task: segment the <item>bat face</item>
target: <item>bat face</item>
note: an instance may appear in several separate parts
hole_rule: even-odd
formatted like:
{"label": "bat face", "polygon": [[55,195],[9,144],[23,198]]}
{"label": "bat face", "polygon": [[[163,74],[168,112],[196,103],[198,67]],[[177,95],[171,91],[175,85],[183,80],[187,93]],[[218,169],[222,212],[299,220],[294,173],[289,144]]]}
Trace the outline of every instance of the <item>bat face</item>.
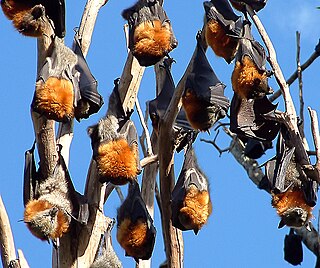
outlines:
{"label": "bat face", "polygon": [[195,130],[206,131],[213,126],[216,121],[225,116],[229,106],[229,101],[224,95],[224,91],[225,85],[217,78],[206,57],[205,52],[200,42],[199,36],[198,39],[193,67],[191,72],[188,76],[186,81],[185,90],[182,97],[182,104],[186,114],[186,116],[190,124]]}
{"label": "bat face", "polygon": [[67,217],[64,212],[56,207],[54,207],[48,202],[44,200],[32,200],[27,203],[24,214],[24,221],[29,229],[33,235],[42,240],[46,240],[60,238],[63,234],[67,232],[69,227],[70,222],[70,218]]}
{"label": "bat face", "polygon": [[[266,166],[266,176],[270,183],[272,196],[272,205],[276,210],[281,220],[279,224],[279,229],[285,225],[294,228],[300,228],[307,225],[312,217],[312,210],[316,200],[316,194],[317,189],[302,186],[309,180],[306,176],[301,168],[300,164],[296,161],[294,152],[295,148],[289,145],[290,141],[287,130],[283,128],[279,137],[277,147],[277,158],[268,162]],[[311,196],[315,198],[311,203]]]}
{"label": "bat face", "polygon": [[49,0],[20,1],[12,0],[1,0],[1,6],[4,13],[9,20],[12,20],[13,25],[18,31],[24,35],[34,37],[40,37],[44,32],[46,26],[44,20],[40,18],[46,15],[53,23],[55,35],[61,38],[65,37],[65,5],[64,0]]}
{"label": "bat face", "polygon": [[244,152],[245,156],[250,157],[248,158],[256,159],[260,158],[264,153],[265,155],[265,151],[273,147],[272,144],[273,143],[269,141],[261,142],[263,141],[258,141],[254,139],[251,139],[249,138],[245,146]]}
{"label": "bat face", "polygon": [[159,1],[139,0],[134,6],[123,11],[122,16],[129,21],[129,47],[134,56],[137,58],[141,66],[148,66],[153,65],[159,61],[177,46],[177,41],[173,33],[170,20],[168,18]]}
{"label": "bat face", "polygon": [[139,258],[145,260],[151,257],[155,241],[156,231],[151,217],[148,212],[141,196],[138,183],[135,181],[129,185],[129,191],[127,197],[121,206],[118,210],[117,219],[118,224],[117,227],[117,239],[119,243],[125,250],[127,256],[132,256],[137,262]]}
{"label": "bat face", "polygon": [[225,59],[229,64],[233,59],[237,51],[238,46],[240,37],[242,32],[242,24],[241,17],[236,15],[229,4],[226,0],[220,1],[210,1],[204,2],[205,13],[206,17],[205,32],[205,36],[207,44],[211,47],[216,55]]}
{"label": "bat face", "polygon": [[74,85],[72,80],[73,74],[72,70],[77,62],[77,57],[73,52],[73,51],[64,45],[62,40],[56,37],[51,45],[52,53],[46,59],[37,79],[36,85],[36,89],[32,105],[33,110],[44,115],[48,118],[60,122],[65,122],[74,117],[74,100],[75,96]]}
{"label": "bat face", "polygon": [[251,138],[261,141],[271,141],[278,135],[280,128],[280,124],[274,120],[269,119],[265,119],[264,115],[272,115],[276,109],[277,105],[271,103],[266,96],[260,99],[251,99],[247,100],[240,97],[235,93],[231,102],[230,115],[231,113],[230,122],[230,130],[240,136],[240,137]]}
{"label": "bat face", "polygon": [[271,74],[266,69],[266,56],[264,48],[256,41],[253,38],[251,31],[251,26],[245,23],[244,28],[243,38],[240,39],[239,44],[239,48],[237,52],[236,59],[235,67],[233,71],[231,79],[234,92],[238,94],[242,98],[250,99],[253,98],[261,98],[267,94],[271,94],[272,92],[271,88],[268,85],[268,78]]}
{"label": "bat face", "polygon": [[198,232],[207,221],[212,211],[212,205],[210,199],[209,188],[207,179],[201,171],[199,170],[193,150],[189,148],[186,155],[182,170],[180,174],[177,182],[172,192],[172,200],[171,204],[172,212],[172,218],[173,226],[182,230],[194,230],[196,235]]}

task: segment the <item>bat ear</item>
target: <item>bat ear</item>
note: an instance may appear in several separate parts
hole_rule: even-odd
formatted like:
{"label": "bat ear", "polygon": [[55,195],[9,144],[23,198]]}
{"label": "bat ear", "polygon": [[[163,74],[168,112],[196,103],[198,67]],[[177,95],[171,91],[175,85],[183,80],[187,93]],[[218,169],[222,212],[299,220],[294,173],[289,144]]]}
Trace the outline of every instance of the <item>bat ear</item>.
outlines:
{"label": "bat ear", "polygon": [[278,225],[278,229],[280,229],[284,227],[286,225],[283,219],[281,219]]}
{"label": "bat ear", "polygon": [[311,231],[311,226],[310,222],[311,221],[307,222],[306,226],[305,226],[308,231],[311,232],[312,230]]}

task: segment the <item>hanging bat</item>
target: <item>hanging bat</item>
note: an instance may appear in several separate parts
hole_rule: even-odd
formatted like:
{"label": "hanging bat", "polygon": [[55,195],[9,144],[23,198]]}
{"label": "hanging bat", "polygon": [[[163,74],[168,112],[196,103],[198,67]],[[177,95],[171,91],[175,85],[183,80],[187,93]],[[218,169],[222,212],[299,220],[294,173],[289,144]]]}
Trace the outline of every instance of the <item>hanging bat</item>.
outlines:
{"label": "hanging bat", "polygon": [[122,15],[124,19],[128,20],[129,28],[129,48],[132,53],[137,59],[141,66],[148,66],[153,65],[159,61],[171,51],[176,48],[178,43],[174,35],[169,18],[168,18],[166,13],[162,7],[162,0],[139,0],[136,4],[122,12]]}
{"label": "hanging bat", "polygon": [[212,205],[210,200],[209,185],[208,181],[204,173],[199,168],[194,151],[190,146],[186,153],[182,169],[176,184],[172,192],[172,202],[171,200],[172,217],[171,217],[173,226],[183,231],[188,230],[193,230],[196,235],[198,232],[207,221],[212,211]]}
{"label": "hanging bat", "polygon": [[293,228],[290,228],[290,230],[289,234],[285,236],[284,245],[284,259],[289,263],[295,266],[299,265],[302,263],[303,259],[303,253],[302,240],[300,236],[295,234]]}
{"label": "hanging bat", "polygon": [[273,92],[268,83],[268,77],[270,77],[272,73],[266,69],[266,54],[264,49],[258,42],[253,39],[251,32],[251,27],[249,22],[244,22],[244,29],[243,38],[240,39],[239,43],[239,47],[236,56],[236,61],[234,69],[231,77],[232,85],[234,92],[238,94],[242,98],[248,99],[251,98],[260,98],[264,96]]}
{"label": "hanging bat", "polygon": [[241,16],[237,16],[233,11],[228,1],[224,0],[217,1],[213,0],[204,2],[205,16],[205,38],[207,43],[213,50],[216,55],[225,59],[227,63],[230,63],[234,58],[236,54],[240,38],[242,34],[242,21]]}
{"label": "hanging bat", "polygon": [[318,186],[316,182],[309,179],[304,172],[300,164],[296,161],[295,152],[295,147],[291,146],[289,132],[283,127],[277,143],[277,152],[276,159],[268,161],[265,167],[266,169],[266,176],[269,182],[272,195],[272,205],[277,211],[277,213],[281,219],[278,228],[282,228],[285,224],[289,227],[296,228],[307,226],[312,216],[312,210],[316,203],[317,195],[316,195]]}
{"label": "hanging bat", "polygon": [[111,233],[112,230],[115,223],[115,219],[113,219],[113,220],[108,226],[107,230],[101,238],[94,262],[90,265],[90,268],[121,268],[123,267],[121,263],[112,246]]}
{"label": "hanging bat", "polygon": [[195,130],[206,131],[210,129],[218,120],[226,116],[227,111],[229,107],[229,101],[224,95],[225,86],[218,78],[211,67],[209,62],[205,55],[205,51],[201,42],[201,33],[199,32],[197,36],[197,43],[193,65],[191,73],[188,76],[186,81],[185,88],[182,98],[182,104],[186,114],[186,116],[190,124]]}
{"label": "hanging bat", "polygon": [[266,150],[273,148],[272,143],[271,141],[260,141],[250,138],[249,138],[246,143],[244,150],[244,155],[252,159],[257,159],[264,155]]}
{"label": "hanging bat", "polygon": [[[160,61],[159,67],[159,71],[161,74],[161,78],[159,82],[162,86],[161,91],[157,97],[149,102],[149,113],[154,131],[155,131],[158,136],[159,130],[159,121],[164,115],[169,105],[174,93],[175,87],[172,75],[171,74],[171,65],[174,60],[171,58],[166,58]],[[193,129],[189,123],[186,117],[185,113],[183,109],[181,109],[177,116],[176,120],[173,127],[175,140],[175,146],[178,153],[188,144],[194,142],[197,136],[198,132]]]}
{"label": "hanging bat", "polygon": [[42,240],[55,240],[61,237],[69,231],[72,219],[75,219],[82,224],[86,224],[88,219],[88,207],[83,196],[76,192],[73,185],[65,163],[60,151],[58,151],[58,161],[51,175],[46,178],[43,177],[40,171],[36,171],[34,156],[34,146],[26,152],[25,157],[24,182],[24,195],[23,197],[25,209],[24,214],[24,221],[33,235]]}
{"label": "hanging bat", "polygon": [[75,38],[75,52],[65,46],[62,39],[55,37],[49,49],[49,55],[47,56],[38,76],[34,97],[31,106],[34,111],[58,122],[67,122],[75,117],[79,120],[82,118],[87,118],[93,113],[97,112],[103,104],[102,98],[97,91],[97,82],[90,72],[82,53],[81,49],[77,40]]}
{"label": "hanging bat", "polygon": [[246,5],[250,6],[253,10],[257,12],[264,8],[267,2],[267,0],[230,0],[231,3],[234,8],[244,13],[246,13]]}
{"label": "hanging bat", "polygon": [[88,128],[88,133],[91,138],[91,142],[93,151],[93,157],[96,161],[101,182],[110,182],[116,185],[122,185],[134,181],[137,175],[141,172],[139,156],[137,131],[132,121],[127,118],[126,117],[122,107],[118,91],[118,82],[115,80],[115,86],[109,100],[109,105],[107,115],[105,118],[100,119],[98,124]]}
{"label": "hanging bat", "polygon": [[231,102],[230,113],[230,130],[234,133],[238,135],[239,137],[250,138],[265,142],[266,141],[271,141],[278,135],[280,128],[280,124],[275,120],[265,118],[266,115],[272,116],[278,106],[271,103],[265,95],[263,98],[257,99],[244,99],[240,97],[235,93],[234,94]]}
{"label": "hanging bat", "polygon": [[27,36],[36,37],[40,37],[44,32],[46,26],[42,16],[47,16],[53,24],[53,28],[56,36],[63,38],[65,35],[65,0],[1,0],[1,6],[4,13],[9,20],[11,20],[15,28],[21,33]]}
{"label": "hanging bat", "polygon": [[137,181],[134,181],[129,184],[128,194],[122,205],[120,207],[117,212],[117,239],[120,245],[125,251],[126,256],[131,256],[138,262],[139,259],[146,260],[150,258],[154,247],[156,232],[152,219],[141,196],[140,190]]}

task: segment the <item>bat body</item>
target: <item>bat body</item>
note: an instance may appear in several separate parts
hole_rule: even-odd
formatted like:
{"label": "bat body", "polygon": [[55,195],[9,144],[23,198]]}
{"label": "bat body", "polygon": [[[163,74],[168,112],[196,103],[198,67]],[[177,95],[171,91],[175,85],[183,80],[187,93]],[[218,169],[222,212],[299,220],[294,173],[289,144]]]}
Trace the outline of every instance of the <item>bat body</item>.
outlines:
{"label": "bat body", "polygon": [[51,45],[49,55],[47,56],[39,74],[36,84],[36,88],[32,104],[32,109],[36,112],[45,115],[48,119],[52,119],[59,122],[65,122],[69,121],[75,117],[79,120],[82,118],[87,118],[93,113],[97,112],[103,104],[102,98],[97,91],[97,82],[92,75],[84,58],[77,39],[75,39],[75,52],[65,46],[62,39],[55,37]]}
{"label": "bat body", "polygon": [[[153,128],[157,135],[159,131],[159,122],[161,117],[162,119],[169,105],[174,93],[175,87],[172,75],[171,74],[171,65],[174,60],[170,58],[166,58],[160,62],[159,67],[159,72],[161,76],[159,83],[161,86],[161,90],[158,96],[153,100],[149,101],[149,112]],[[196,131],[192,128],[187,119],[185,113],[183,109],[181,109],[177,116],[176,120],[173,127],[175,140],[175,146],[178,153],[188,144],[193,143],[196,138],[198,131]]]}
{"label": "bat body", "polygon": [[110,182],[116,185],[122,185],[134,181],[136,177],[140,172],[140,164],[137,139],[138,140],[136,128],[131,120],[125,118],[118,93],[117,83],[109,100],[109,106],[107,116],[104,118],[100,119],[98,124],[87,129],[92,141],[93,157],[97,162],[98,170],[101,182]]}
{"label": "bat body", "polygon": [[153,224],[153,221],[147,210],[141,195],[138,183],[135,181],[129,185],[129,189],[128,194],[125,200],[118,210],[117,219],[117,239],[119,243],[125,251],[127,256],[132,256],[138,263],[138,259],[148,260],[151,257],[155,241],[156,230]]}
{"label": "bat body", "polygon": [[153,65],[159,61],[177,46],[177,41],[172,31],[171,23],[162,7],[162,3],[158,0],[153,1],[149,0],[139,0],[135,5],[123,11],[122,15],[124,19],[128,20],[129,28],[129,48],[134,56],[137,58],[141,66],[148,66]]}
{"label": "bat body", "polygon": [[42,35],[46,26],[42,16],[46,15],[53,23],[54,32],[58,37],[63,38],[65,35],[65,4],[64,0],[7,0],[1,0],[1,6],[4,13],[9,20],[11,20],[15,28],[21,33],[27,36],[38,37]]}
{"label": "bat body", "polygon": [[205,36],[207,44],[211,47],[216,55],[225,59],[229,64],[235,56],[238,46],[239,42],[242,32],[242,22],[241,17],[236,15],[233,11],[230,5],[227,0],[223,0],[217,1],[213,0],[204,2],[205,14]]}
{"label": "bat body", "polygon": [[267,2],[267,0],[230,0],[231,3],[234,8],[244,13],[246,12],[246,5],[248,5],[255,11],[259,11],[264,8]]}
{"label": "bat body", "polygon": [[277,107],[278,106],[271,103],[265,95],[263,98],[257,99],[246,99],[239,97],[235,92],[231,102],[230,113],[230,130],[235,133],[242,138],[250,138],[258,140],[264,142],[268,141],[271,142],[278,135],[280,128],[280,123],[275,120],[270,119],[266,119],[265,116],[269,115],[271,118]]}
{"label": "bat body", "polygon": [[288,135],[287,130],[282,130],[277,145],[277,156],[275,160],[269,161],[266,165],[266,176],[270,183],[272,196],[272,205],[276,210],[281,219],[279,225],[279,229],[285,225],[294,228],[298,228],[309,225],[308,223],[312,217],[312,210],[316,202],[317,183],[307,178],[300,165],[296,160],[295,155],[295,148],[291,146],[289,140],[285,135]]}
{"label": "bat body", "polygon": [[54,169],[53,173],[46,178],[43,178],[40,172],[36,172],[35,164],[33,154],[34,146],[32,149],[26,152],[26,162],[24,176],[24,203],[25,207],[24,216],[24,221],[33,235],[42,240],[56,239],[62,237],[64,233],[68,232],[71,222],[72,217],[78,219],[84,223],[87,221],[87,218],[79,219],[80,211],[86,207],[82,205],[84,200],[82,196],[78,193],[75,190],[63,159],[59,151],[59,159]]}
{"label": "bat body", "polygon": [[188,75],[185,86],[185,90],[182,97],[182,104],[186,114],[186,116],[190,124],[195,130],[206,131],[212,127],[214,123],[225,116],[229,107],[229,101],[224,95],[225,85],[218,79],[206,57],[204,49],[201,43],[200,35],[197,36],[197,44],[193,66],[191,73]]}
{"label": "bat body", "polygon": [[250,24],[246,23],[244,26],[244,36],[240,39],[239,44],[239,48],[237,52],[235,66],[232,75],[231,79],[234,92],[242,98],[261,98],[267,94],[271,94],[272,91],[268,85],[268,77],[272,74],[266,70],[266,56],[264,48],[256,41],[252,37]]}
{"label": "bat body", "polygon": [[212,211],[212,205],[210,199],[209,186],[207,178],[202,172],[197,164],[196,157],[192,148],[190,147],[187,151],[182,169],[176,184],[172,192],[172,200],[171,204],[172,212],[172,220],[173,226],[182,230],[194,230],[196,235],[198,232],[207,221]]}

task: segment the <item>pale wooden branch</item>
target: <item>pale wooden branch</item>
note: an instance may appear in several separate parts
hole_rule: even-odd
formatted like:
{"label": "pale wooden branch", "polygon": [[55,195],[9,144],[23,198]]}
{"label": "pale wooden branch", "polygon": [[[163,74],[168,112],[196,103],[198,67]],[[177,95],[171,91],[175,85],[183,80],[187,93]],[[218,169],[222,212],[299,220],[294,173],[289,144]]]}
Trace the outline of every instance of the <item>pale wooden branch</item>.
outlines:
{"label": "pale wooden branch", "polygon": [[29,265],[21,249],[16,250],[18,251],[18,255],[20,267],[23,268],[29,268]]}
{"label": "pale wooden branch", "polygon": [[275,75],[276,80],[279,85],[283,95],[285,104],[286,112],[295,127],[296,132],[297,130],[297,118],[296,113],[292,99],[290,94],[288,85],[286,82],[280,67],[277,61],[276,52],[270,39],[263,25],[257,15],[252,9],[249,5],[245,5],[249,14],[257,28],[259,32],[261,37],[265,44],[269,54],[268,60],[274,72],[274,77]]}
{"label": "pale wooden branch", "polygon": [[316,168],[320,173],[320,143],[319,130],[319,126],[318,119],[316,111],[308,107],[309,115],[310,113],[311,123],[311,129],[314,143],[316,154]]}
{"label": "pale wooden branch", "polygon": [[125,199],[122,192],[120,187],[119,186],[115,186],[115,189],[117,193],[121,203],[123,203],[124,199]]}
{"label": "pale wooden branch", "polygon": [[158,162],[158,155],[151,155],[153,156],[148,156],[144,158],[140,161],[140,164],[142,168],[146,167],[148,165],[152,164],[156,162]]}
{"label": "pale wooden branch", "polygon": [[136,98],[136,106],[137,112],[139,116],[140,121],[143,128],[146,141],[147,147],[147,156],[152,156],[153,154],[152,146],[151,143],[150,134],[147,126],[145,122],[144,118],[139,102],[138,98]]}
{"label": "pale wooden branch", "polygon": [[15,248],[14,241],[11,228],[9,219],[4,205],[2,199],[1,195],[0,197],[0,246],[2,263],[4,268],[9,268],[11,262],[17,259]]}
{"label": "pale wooden branch", "polygon": [[[320,55],[320,39],[316,47],[315,46],[315,50],[311,55],[301,66],[301,72],[302,72],[308,68]],[[298,78],[298,70],[296,70],[288,79],[287,81],[286,81],[289,86]],[[269,100],[272,102],[281,96],[281,91],[279,88],[273,95],[269,97]]]}

